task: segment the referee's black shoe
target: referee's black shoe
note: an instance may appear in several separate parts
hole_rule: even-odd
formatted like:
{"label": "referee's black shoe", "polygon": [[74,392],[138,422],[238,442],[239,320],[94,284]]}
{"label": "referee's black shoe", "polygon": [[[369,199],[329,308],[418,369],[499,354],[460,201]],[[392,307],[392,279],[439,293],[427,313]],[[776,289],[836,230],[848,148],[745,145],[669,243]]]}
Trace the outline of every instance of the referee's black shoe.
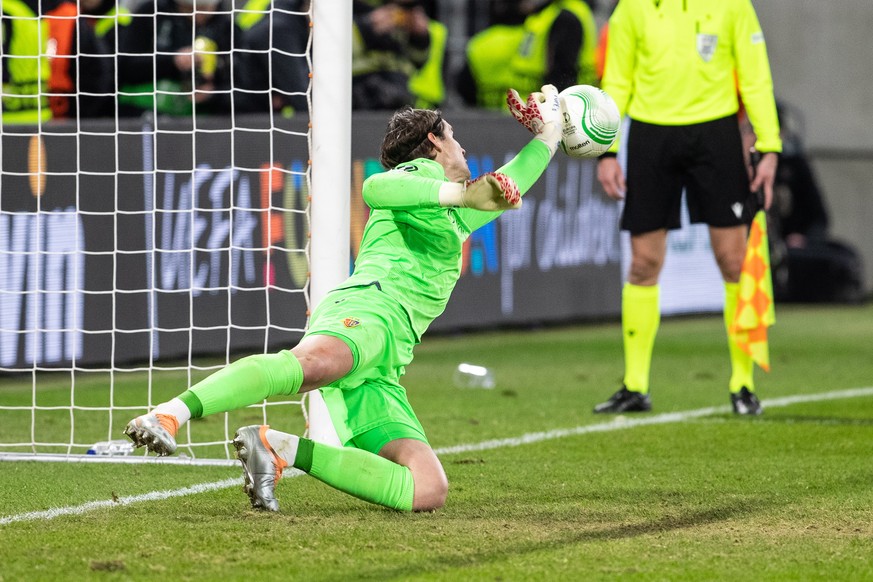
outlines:
{"label": "referee's black shoe", "polygon": [[731,401],[734,413],[740,415],[749,415],[754,416],[762,414],[763,410],[762,406],[756,395],[746,387],[742,387],[739,392],[731,394]]}
{"label": "referee's black shoe", "polygon": [[651,402],[649,396],[640,392],[628,390],[625,385],[606,401],[594,407],[594,413],[613,413],[636,412],[645,412],[651,410]]}

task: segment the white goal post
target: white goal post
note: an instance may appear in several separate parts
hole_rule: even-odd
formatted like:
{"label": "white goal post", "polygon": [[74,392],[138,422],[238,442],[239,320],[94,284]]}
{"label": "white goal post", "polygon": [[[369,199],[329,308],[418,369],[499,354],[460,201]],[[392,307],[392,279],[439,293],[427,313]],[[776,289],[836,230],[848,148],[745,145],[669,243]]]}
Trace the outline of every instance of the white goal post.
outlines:
{"label": "white goal post", "polygon": [[[350,209],[352,77],[351,55],[352,51],[352,2],[332,0],[314,0],[313,5],[313,96],[311,103],[313,138],[310,148],[312,161],[311,178],[312,203],[311,208],[311,220],[313,235],[310,253],[311,279],[310,297],[313,305],[317,304],[330,290],[348,277],[350,261]],[[310,407],[309,437],[322,442],[339,444],[339,439],[330,420],[320,392],[313,392],[308,396]]]}
{"label": "white goal post", "polygon": [[[4,83],[0,179],[0,460],[233,465],[231,439],[236,427],[261,421],[290,432],[306,430],[311,439],[338,442],[319,394],[272,400],[243,410],[191,422],[180,431],[178,455],[161,459],[125,450],[122,431],[128,421],[243,355],[292,347],[305,330],[311,310],[331,288],[349,276],[350,259],[351,105],[351,1],[313,0],[297,13],[311,22],[305,53],[291,54],[267,48],[267,61],[278,55],[306,60],[311,74],[309,85],[301,88],[310,109],[287,118],[279,111],[224,115],[167,117],[160,114],[102,119],[77,117],[32,123],[13,121],[6,115],[24,95]],[[42,70],[58,57],[51,42],[43,42],[40,54],[27,57]],[[241,1],[221,12],[234,18],[251,10]],[[4,21],[25,21],[28,16],[4,12]],[[120,56],[117,37],[111,57],[117,70]],[[112,99],[125,95],[116,79]],[[213,57],[233,58],[215,48]],[[74,47],[84,56],[84,44]]]}

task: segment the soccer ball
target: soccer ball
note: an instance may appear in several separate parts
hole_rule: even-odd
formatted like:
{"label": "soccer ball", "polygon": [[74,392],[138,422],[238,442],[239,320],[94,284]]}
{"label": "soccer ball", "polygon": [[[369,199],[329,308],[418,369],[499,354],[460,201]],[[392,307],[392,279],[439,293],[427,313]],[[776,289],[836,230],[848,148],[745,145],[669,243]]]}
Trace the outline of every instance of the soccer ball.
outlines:
{"label": "soccer ball", "polygon": [[594,158],[607,151],[616,139],[621,122],[617,106],[612,98],[605,92],[598,88],[588,85],[576,85],[567,88],[559,93],[562,116],[562,140],[559,145],[564,153],[574,158]]}

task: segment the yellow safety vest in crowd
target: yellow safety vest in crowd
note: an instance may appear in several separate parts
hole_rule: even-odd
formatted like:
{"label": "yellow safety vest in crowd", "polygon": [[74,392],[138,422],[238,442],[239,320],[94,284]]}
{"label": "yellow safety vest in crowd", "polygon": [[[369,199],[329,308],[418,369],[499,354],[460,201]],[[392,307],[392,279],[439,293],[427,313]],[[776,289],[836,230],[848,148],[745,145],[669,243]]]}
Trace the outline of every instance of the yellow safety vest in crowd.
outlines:
{"label": "yellow safety vest in crowd", "polygon": [[521,25],[493,25],[472,36],[467,45],[467,62],[476,84],[477,105],[484,108],[498,110],[505,110],[506,91],[509,87],[515,88],[516,77],[509,66],[520,45],[525,33]]}
{"label": "yellow safety vest in crowd", "polygon": [[[94,29],[96,35],[100,38],[104,38],[108,32],[117,26],[127,26],[131,24],[132,18],[130,11],[126,8],[117,6],[109,10],[106,14],[99,18]],[[108,47],[111,51],[115,51],[115,47]]]}
{"label": "yellow safety vest in crowd", "polygon": [[525,36],[517,53],[512,60],[511,67],[518,79],[518,90],[528,92],[539,91],[544,81],[546,70],[549,34],[555,21],[563,9],[572,12],[580,21],[583,31],[583,43],[578,56],[578,74],[576,84],[592,84],[596,83],[595,61],[598,33],[596,22],[588,5],[582,0],[561,0],[552,3],[542,10],[528,17],[524,22]]}
{"label": "yellow safety vest in crowd", "polygon": [[236,17],[236,22],[241,29],[248,30],[265,17],[271,6],[271,0],[248,0],[244,6],[243,11],[238,13]]}
{"label": "yellow safety vest in crowd", "polygon": [[366,46],[357,24],[353,23],[352,32],[352,77],[377,72],[399,72],[411,78],[417,71],[417,64],[423,64],[429,56],[428,49],[421,49],[409,46],[406,54],[400,54],[392,50],[372,49]]}
{"label": "yellow safety vest in crowd", "polygon": [[477,101],[481,107],[504,110],[506,91],[510,86],[524,95],[540,89],[544,82],[547,64],[548,38],[553,25],[562,10],[568,10],[577,16],[583,28],[583,43],[578,58],[579,73],[576,84],[592,84],[596,83],[595,58],[598,36],[596,23],[588,5],[583,0],[560,0],[550,4],[542,10],[528,17],[521,26],[494,25],[473,36],[467,44],[467,60],[477,85]]}
{"label": "yellow safety vest in crowd", "polygon": [[48,55],[48,43],[49,39],[48,22],[40,19],[27,4],[18,0],[2,0],[2,11],[10,23],[10,36],[7,40],[10,58],[4,58],[3,62],[8,74],[8,80],[3,83],[2,96],[2,123],[33,124],[50,120],[52,116],[48,96],[48,82],[51,70]]}
{"label": "yellow safety vest in crowd", "polygon": [[609,21],[607,52],[602,88],[614,99],[621,113],[643,122],[665,125],[686,125],[715,120],[735,113],[739,110],[738,90],[757,135],[756,148],[762,152],[780,152],[782,148],[771,74],[764,38],[758,19],[750,0],[689,0],[682,2],[639,0],[620,0]]}
{"label": "yellow safety vest in crowd", "polygon": [[425,64],[409,79],[409,90],[416,98],[416,108],[434,108],[439,106],[445,98],[445,87],[443,75],[443,68],[446,50],[448,33],[447,27],[439,21],[431,19],[428,26],[430,41],[429,57]]}

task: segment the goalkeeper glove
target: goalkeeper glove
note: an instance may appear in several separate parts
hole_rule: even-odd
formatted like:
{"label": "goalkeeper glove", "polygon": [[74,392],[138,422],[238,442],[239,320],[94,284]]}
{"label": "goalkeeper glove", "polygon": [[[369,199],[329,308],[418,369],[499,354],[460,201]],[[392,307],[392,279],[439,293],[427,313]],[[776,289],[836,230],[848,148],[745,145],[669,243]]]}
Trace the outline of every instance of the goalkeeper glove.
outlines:
{"label": "goalkeeper glove", "polygon": [[507,104],[512,115],[538,139],[548,146],[553,156],[561,138],[561,120],[560,103],[557,89],[552,85],[543,85],[541,92],[532,92],[524,103],[515,89],[509,89],[507,93]]}
{"label": "goalkeeper glove", "polygon": [[522,205],[521,195],[517,185],[511,178],[504,174],[496,172],[489,172],[474,180],[461,183],[446,182],[439,189],[439,202],[442,207],[460,207],[471,208],[486,211],[499,211],[518,208]]}

